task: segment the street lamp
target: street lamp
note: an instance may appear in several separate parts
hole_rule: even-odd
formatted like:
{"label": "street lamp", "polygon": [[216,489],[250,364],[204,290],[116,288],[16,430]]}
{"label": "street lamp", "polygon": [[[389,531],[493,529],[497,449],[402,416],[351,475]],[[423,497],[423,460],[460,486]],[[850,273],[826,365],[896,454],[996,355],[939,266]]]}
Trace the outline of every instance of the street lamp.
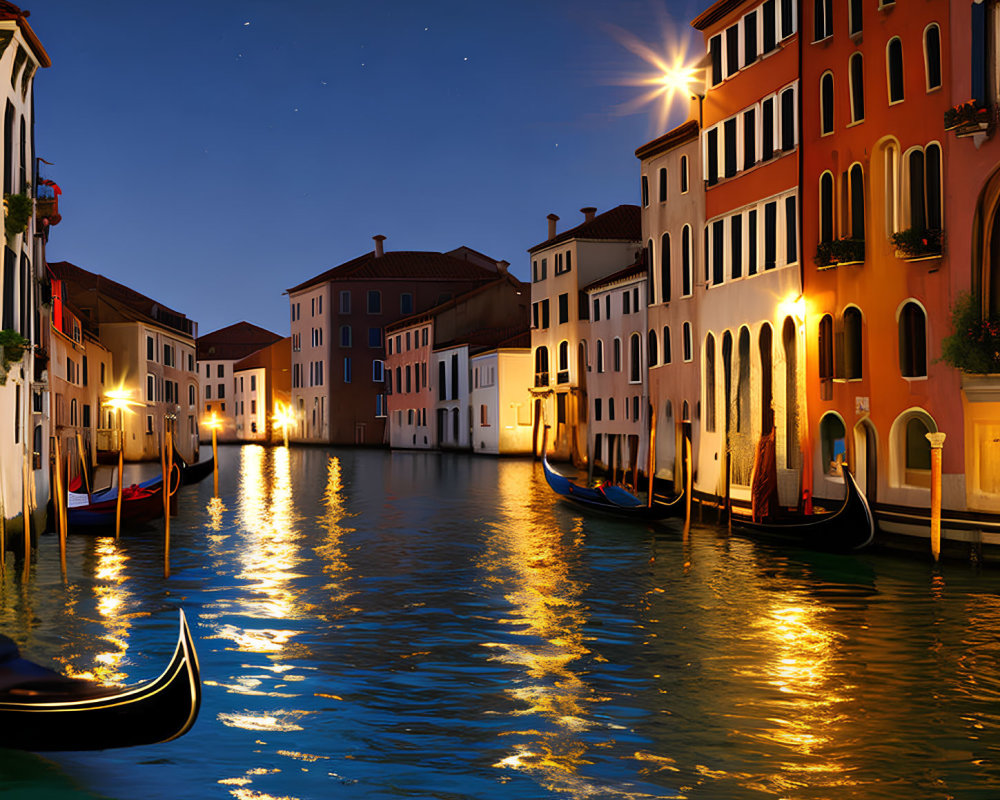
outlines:
{"label": "street lamp", "polygon": [[111,409],[118,414],[119,443],[118,476],[116,506],[116,540],[119,536],[121,524],[121,512],[123,489],[123,464],[124,442],[124,412],[134,405],[143,405],[139,401],[131,400],[131,392],[119,384],[118,388],[107,391],[102,405]]}
{"label": "street lamp", "polygon": [[213,469],[214,489],[214,497],[219,497],[218,467],[217,444],[217,430],[223,425],[223,421],[217,417],[217,413],[213,411],[210,417],[202,423],[210,428],[212,432]]}
{"label": "street lamp", "polygon": [[283,434],[283,443],[286,448],[288,447],[288,428],[295,423],[295,414],[291,406],[285,404],[280,401],[276,401],[274,413],[272,419],[276,427],[280,428]]}

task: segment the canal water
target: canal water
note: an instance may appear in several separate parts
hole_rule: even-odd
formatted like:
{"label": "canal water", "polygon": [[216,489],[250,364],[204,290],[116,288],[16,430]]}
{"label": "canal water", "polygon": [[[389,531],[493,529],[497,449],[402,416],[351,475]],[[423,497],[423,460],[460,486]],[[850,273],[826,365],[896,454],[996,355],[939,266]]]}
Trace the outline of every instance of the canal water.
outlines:
{"label": "canal water", "polygon": [[34,660],[107,682],[134,683],[158,675],[176,643],[178,607],[186,612],[196,639],[205,686],[200,717],[190,734],[167,744],[104,752],[36,755],[0,750],[0,797],[313,799],[324,798],[849,798],[997,798],[1000,788],[1000,572],[885,555],[827,556],[767,546],[697,524],[686,539],[676,523],[647,526],[582,515],[551,497],[537,463],[443,454],[249,446],[220,448],[220,502],[212,502],[212,479],[182,490],[171,527],[170,578],[164,579],[162,526],[121,539],[72,537],[63,579],[54,537],[44,537],[27,580],[9,563],[2,586],[1,627]]}

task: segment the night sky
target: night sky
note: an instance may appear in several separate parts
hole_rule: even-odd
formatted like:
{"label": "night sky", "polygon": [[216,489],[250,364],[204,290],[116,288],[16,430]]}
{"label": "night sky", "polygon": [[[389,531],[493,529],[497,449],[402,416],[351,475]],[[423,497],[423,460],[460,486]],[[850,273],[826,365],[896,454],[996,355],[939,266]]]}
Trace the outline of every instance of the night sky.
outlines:
{"label": "night sky", "polygon": [[384,234],[386,250],[448,250],[463,244],[512,264],[515,275],[527,279],[528,249],[546,238],[546,214],[557,213],[560,231],[582,222],[581,207],[593,205],[600,211],[639,200],[637,147],[685,120],[686,104],[677,101],[668,118],[635,78],[657,74],[651,56],[666,58],[685,41],[692,59],[701,54],[688,25],[705,4],[562,0],[522,2],[275,2],[216,0],[188,4],[51,0],[28,7],[31,24],[53,61],[35,80],[36,155],[53,163],[44,174],[60,184],[62,222],[51,232],[48,260],[67,260],[127,285],[193,318],[203,334],[244,319],[287,336],[289,324],[285,289],[373,248],[372,235]]}

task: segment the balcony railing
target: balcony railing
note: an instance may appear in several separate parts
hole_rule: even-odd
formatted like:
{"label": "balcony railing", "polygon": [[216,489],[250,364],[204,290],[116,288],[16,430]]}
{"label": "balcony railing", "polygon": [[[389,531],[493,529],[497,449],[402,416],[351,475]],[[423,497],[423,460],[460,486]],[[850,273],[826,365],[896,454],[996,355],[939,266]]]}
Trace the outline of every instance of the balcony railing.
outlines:
{"label": "balcony railing", "polygon": [[951,131],[959,138],[983,134],[987,134],[993,121],[992,109],[976,100],[971,100],[944,111],[944,127],[946,131]]}
{"label": "balcony railing", "polygon": [[896,257],[911,260],[939,257],[943,251],[943,230],[938,229],[911,228],[892,234],[890,241],[896,249]]}
{"label": "balcony railing", "polygon": [[557,373],[557,384],[562,384],[569,383],[570,378],[569,371],[561,371]]}

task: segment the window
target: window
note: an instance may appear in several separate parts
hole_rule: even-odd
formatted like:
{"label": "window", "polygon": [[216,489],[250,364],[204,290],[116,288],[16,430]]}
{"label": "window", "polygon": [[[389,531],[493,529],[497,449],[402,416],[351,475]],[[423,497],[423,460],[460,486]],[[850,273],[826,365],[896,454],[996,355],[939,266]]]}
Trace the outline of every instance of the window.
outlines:
{"label": "window", "polygon": [[712,225],[712,284],[717,285],[723,283],[725,274],[724,263],[724,244],[725,232],[723,220],[716,220]]}
{"label": "window", "polygon": [[[256,375],[250,375],[250,391],[256,391],[257,386],[256,383]],[[317,380],[317,383],[321,383],[321,381]],[[321,361],[316,363],[321,364]]]}
{"label": "window", "polygon": [[401,314],[408,315],[413,313],[413,297],[412,293],[405,292],[400,295],[400,310]]}
{"label": "window", "polygon": [[660,168],[658,173],[659,183],[659,201],[664,203],[667,199],[667,170],[664,168]]}
{"label": "window", "polygon": [[901,310],[898,323],[899,331],[899,353],[901,376],[910,378],[926,377],[927,373],[926,346],[926,316],[923,310],[917,303],[910,301],[904,304]]}
{"label": "window", "polygon": [[219,383],[217,389],[217,399],[224,399],[225,395],[225,384]]}
{"label": "window", "polygon": [[594,421],[602,421],[602,398],[595,398],[594,403]]}
{"label": "window", "polygon": [[850,224],[851,238],[858,240],[865,240],[865,197],[863,167],[856,162],[850,169],[849,173],[850,195]]}
{"label": "window", "polygon": [[147,336],[146,345],[147,343],[147,357],[146,355],[148,361],[154,361],[155,359],[154,341],[151,336]]}
{"label": "window", "polygon": [[599,298],[593,298],[593,321],[600,321],[600,303]]}
{"label": "window", "polygon": [[[155,379],[153,375],[147,375],[146,388],[146,402],[155,402]],[[210,386],[206,386],[206,399],[210,399]]]}
{"label": "window", "polygon": [[378,348],[382,346],[382,328],[370,327],[368,330],[368,339],[369,347]]}
{"label": "window", "polygon": [[550,317],[549,312],[549,300],[547,299],[541,301],[541,327],[546,330],[549,326],[549,321]]}
{"label": "window", "polygon": [[823,472],[828,475],[838,477],[842,474],[841,465],[846,458],[846,430],[842,418],[834,412],[827,412],[820,421],[820,434]]}
{"label": "window", "polygon": [[849,0],[849,35],[854,36],[862,32],[863,28],[862,17],[862,4],[863,0]]}
{"label": "window", "polygon": [[559,294],[558,301],[558,320],[559,324],[563,324],[569,322],[569,297],[568,293]]}
{"label": "window", "polygon": [[781,0],[780,8],[781,30],[781,38],[784,39],[792,35],[795,31],[795,23],[794,0]]}
{"label": "window", "polygon": [[680,161],[680,190],[682,194],[688,192],[689,186],[688,159],[687,155],[682,155]]}
{"label": "window", "polygon": [[862,357],[863,353],[862,340],[862,317],[859,308],[851,306],[845,310],[843,316],[843,335],[844,347],[843,351],[844,377],[849,380],[862,379]]}
{"label": "window", "polygon": [[757,250],[758,246],[757,237],[757,221],[758,213],[756,209],[751,209],[747,215],[747,261],[748,275],[753,275],[757,274]]}
{"label": "window", "polygon": [[637,383],[641,382],[641,336],[637,333],[632,333],[630,337],[629,372],[629,383]]}
{"label": "window", "polygon": [[763,100],[761,107],[761,126],[762,130],[761,141],[761,160],[766,161],[771,159],[774,153],[775,135],[774,97]]}
{"label": "window", "polygon": [[[671,298],[670,252],[670,239],[669,234],[664,233],[661,238],[660,280],[661,294],[661,299],[663,303],[669,302]],[[653,300],[653,290],[651,289],[651,303]],[[648,285],[652,287],[654,282],[650,281]]]}
{"label": "window", "polygon": [[[548,351],[546,347],[542,346],[536,349],[535,354],[535,387],[543,387],[549,385],[549,370]],[[444,374],[445,370],[443,362],[440,364],[439,377],[439,384],[441,399],[446,399],[446,394],[444,388]]]}
{"label": "window", "polygon": [[820,85],[820,104],[821,126],[821,135],[833,134],[834,126],[834,78],[832,72],[827,72],[822,75]]}
{"label": "window", "polygon": [[711,66],[711,85],[714,86],[722,82],[723,77],[722,70],[722,39],[721,35],[716,35],[711,38],[709,42],[709,51]]}
{"label": "window", "polygon": [[378,290],[369,290],[367,294],[367,312],[370,314],[381,314],[381,292]]}
{"label": "window", "polygon": [[715,372],[715,340],[713,334],[707,334],[705,346],[705,407],[706,411],[705,418],[705,431],[710,432],[716,431]]}
{"label": "window", "polygon": [[649,194],[648,177],[643,174],[641,182],[641,194],[643,208],[649,206]]}
{"label": "window", "polygon": [[734,25],[725,30],[726,48],[726,77],[729,77],[738,72],[740,67],[739,58],[739,25]]}
{"label": "window", "polygon": [[730,249],[731,279],[737,279],[742,277],[742,217],[739,213],[730,218]]}
{"label": "window", "polygon": [[764,270],[774,269],[777,264],[777,202],[767,202],[764,207]]}
{"label": "window", "polygon": [[344,290],[339,292],[340,304],[340,314],[351,314],[351,292],[348,290]]}
{"label": "window", "polygon": [[863,77],[863,58],[861,53],[856,52],[851,55],[849,62],[849,70],[852,123],[863,122],[865,115]]}
{"label": "window", "polygon": [[622,362],[622,353],[621,338],[616,337],[613,342],[613,372],[621,372]]}
{"label": "window", "polygon": [[623,315],[627,315],[631,313],[631,299],[630,294],[628,290],[622,292],[622,311]]}
{"label": "window", "polygon": [[903,61],[902,44],[899,37],[894,37],[889,41],[886,52],[889,102],[891,104],[903,101],[904,97],[903,74]]}
{"label": "window", "polygon": [[[646,260],[645,260],[647,276],[647,285],[650,291],[649,304],[655,303],[655,286],[654,263],[654,249],[652,239],[647,241],[646,254]],[[636,304],[636,310],[638,311],[638,304]]]}
{"label": "window", "polygon": [[930,144],[922,151],[918,148],[910,151],[908,158],[909,202],[910,210],[910,227],[919,230],[940,230],[942,226],[942,195],[941,152],[939,144]]}
{"label": "window", "polygon": [[931,24],[924,30],[924,45],[926,88],[928,92],[942,87],[941,60],[941,51],[940,30],[937,24]]}
{"label": "window", "polygon": [[689,225],[685,225],[682,230],[682,296],[689,296],[692,294],[693,284],[693,266],[691,248],[691,229]]}
{"label": "window", "polygon": [[693,356],[692,351],[692,334],[690,322],[683,322],[682,333],[683,360],[686,362],[690,362]]}
{"label": "window", "polygon": [[735,117],[727,120],[723,123],[724,157],[724,173],[727,178],[735,176],[737,172],[737,120]]}
{"label": "window", "polygon": [[709,186],[714,185],[718,182],[719,176],[718,149],[718,128],[711,128],[706,133],[706,150],[705,157],[706,173],[705,171],[706,180]]}
{"label": "window", "polygon": [[749,169],[753,167],[756,162],[756,108],[751,108],[743,112],[743,169]]}
{"label": "window", "polygon": [[340,347],[352,347],[352,337],[351,326],[347,325],[342,325],[340,328]]}
{"label": "window", "polygon": [[650,329],[648,332],[647,352],[648,358],[648,366],[653,367],[657,366],[658,358],[658,344],[655,330]]}
{"label": "window", "polygon": [[820,243],[832,242],[834,238],[834,182],[832,172],[826,171],[820,176],[819,193],[819,225]]}
{"label": "window", "polygon": [[672,363],[671,345],[670,330],[669,326],[664,326],[662,335],[663,363],[665,365]]}
{"label": "window", "polygon": [[602,340],[598,339],[596,343],[596,369],[598,373],[604,373],[605,369],[604,364],[604,344]]}
{"label": "window", "polygon": [[608,399],[608,419],[613,421],[615,418],[615,409],[614,398],[612,397]]}
{"label": "window", "polygon": [[832,383],[834,376],[834,349],[833,320],[831,315],[827,314],[820,319],[818,331],[818,369],[821,388],[821,400],[832,400]]}
{"label": "window", "polygon": [[196,404],[195,387],[194,385],[189,385],[188,400],[189,406],[193,406]]}
{"label": "window", "polygon": [[[785,198],[785,227],[786,249],[786,263],[790,264],[798,262],[797,243],[797,198],[793,195]],[[863,235],[863,222],[862,224],[862,237]]]}
{"label": "window", "polygon": [[782,91],[780,96],[781,106],[781,149],[786,152],[793,150],[797,143],[796,118],[796,89],[792,87]]}
{"label": "window", "polygon": [[762,51],[765,55],[775,48],[777,44],[777,24],[776,4],[775,0],[765,0],[761,7],[762,19]]}
{"label": "window", "polygon": [[926,435],[932,431],[920,416],[913,416],[906,422],[905,431],[905,482],[911,485],[930,486],[930,476],[931,462],[930,443]]}
{"label": "window", "polygon": [[833,21],[832,0],[814,0],[814,41],[819,41],[832,35],[833,31]]}
{"label": "window", "polygon": [[757,58],[757,12],[753,11],[744,16],[742,21],[744,34],[743,38],[744,60],[744,64],[752,64]]}

